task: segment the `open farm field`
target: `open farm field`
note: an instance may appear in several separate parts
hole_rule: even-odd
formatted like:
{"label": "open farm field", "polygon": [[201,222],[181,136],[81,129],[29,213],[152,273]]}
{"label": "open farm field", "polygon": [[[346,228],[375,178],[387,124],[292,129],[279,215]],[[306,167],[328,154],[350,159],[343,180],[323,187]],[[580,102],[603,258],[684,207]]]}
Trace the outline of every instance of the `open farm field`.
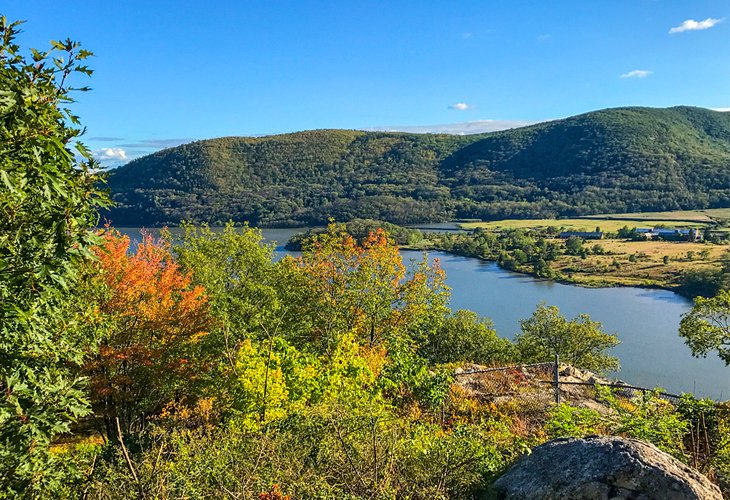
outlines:
{"label": "open farm field", "polygon": [[[640,227],[652,227],[660,225],[668,225],[668,219],[659,218],[635,220],[611,219],[607,217],[602,219],[592,215],[593,218],[555,219],[510,219],[495,221],[462,223],[458,225],[463,229],[470,230],[478,228],[482,228],[491,230],[545,228],[553,226],[562,230],[581,231],[592,231],[599,226],[602,232],[615,232],[627,225],[629,228]],[[687,221],[675,224],[684,227],[707,227],[711,221],[707,218],[691,222]]]}
{"label": "open farm field", "polygon": [[730,208],[719,208],[715,209],[666,211],[662,212],[642,212],[611,214],[603,214],[580,217],[580,219],[597,220],[610,220],[633,221],[656,221],[684,223],[692,222],[701,223],[708,223],[721,222],[725,220],[730,220]]}
{"label": "open farm field", "polygon": [[[575,283],[587,286],[609,286],[613,285],[634,286],[653,286],[670,287],[677,284],[678,279],[685,271],[716,267],[729,249],[724,245],[713,245],[701,243],[650,241],[599,240],[594,243],[602,247],[604,254],[591,254],[583,258],[578,256],[562,255],[550,267]],[[593,246],[590,241],[587,246]]]}

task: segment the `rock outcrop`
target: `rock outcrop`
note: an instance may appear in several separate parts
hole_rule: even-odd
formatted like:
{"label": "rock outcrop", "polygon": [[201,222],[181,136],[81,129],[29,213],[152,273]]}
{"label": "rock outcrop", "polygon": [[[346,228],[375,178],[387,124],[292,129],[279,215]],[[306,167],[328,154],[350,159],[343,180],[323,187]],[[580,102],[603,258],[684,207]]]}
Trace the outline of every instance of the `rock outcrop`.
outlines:
{"label": "rock outcrop", "polygon": [[[521,365],[499,368],[493,368],[469,363],[455,370],[455,383],[468,395],[484,402],[491,402],[497,404],[516,404],[535,412],[548,412],[554,401],[554,388],[549,382],[553,380],[553,365],[549,363],[535,365]],[[578,369],[562,363],[559,374],[561,383],[560,390],[561,400],[575,406],[592,409],[602,413],[609,411],[606,404],[596,399],[594,384],[610,385],[627,385],[623,382],[605,379],[590,371]]]}
{"label": "rock outcrop", "polygon": [[553,440],[535,448],[531,454],[524,457],[495,482],[494,487],[497,497],[505,500],[522,499],[577,499],[614,500],[625,499],[648,500],[683,500],[688,499],[723,500],[719,488],[698,472],[650,444],[633,439],[604,436],[591,436],[584,439],[566,438]]}

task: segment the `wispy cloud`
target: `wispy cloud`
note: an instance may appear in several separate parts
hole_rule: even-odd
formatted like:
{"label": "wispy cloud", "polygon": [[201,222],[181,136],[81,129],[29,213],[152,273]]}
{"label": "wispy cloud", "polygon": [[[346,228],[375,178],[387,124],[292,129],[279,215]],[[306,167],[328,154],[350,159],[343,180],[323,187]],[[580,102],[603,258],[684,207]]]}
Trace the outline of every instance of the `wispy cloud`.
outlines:
{"label": "wispy cloud", "polygon": [[633,70],[627,73],[622,74],[621,73],[620,78],[644,78],[652,74],[652,71],[646,70],[642,70],[636,69],[638,70]]}
{"label": "wispy cloud", "polygon": [[121,148],[103,148],[92,151],[94,158],[102,162],[111,161],[127,161],[127,155],[125,150]]}
{"label": "wispy cloud", "polygon": [[463,39],[467,39],[472,37],[474,35],[470,32],[464,32],[461,34],[461,38]]}
{"label": "wispy cloud", "polygon": [[96,137],[92,137],[88,138],[89,141],[110,142],[116,142],[125,140],[124,138],[111,136],[94,136]]}
{"label": "wispy cloud", "polygon": [[473,107],[472,105],[462,102],[458,102],[449,106],[449,109],[462,111],[470,109],[474,108]]}
{"label": "wispy cloud", "polygon": [[686,20],[678,26],[673,27],[669,30],[669,34],[673,34],[680,33],[687,31],[691,31],[704,30],[711,28],[724,20],[724,18],[717,19],[713,18],[708,18],[702,21],[698,21],[691,19]]}
{"label": "wispy cloud", "polygon": [[537,41],[544,42],[550,39],[553,36],[550,34],[542,34],[537,37]]}
{"label": "wispy cloud", "polygon": [[507,120],[477,120],[475,121],[463,122],[459,123],[415,126],[386,126],[367,128],[362,130],[369,131],[401,132],[414,133],[436,133],[443,134],[464,135],[484,133],[522,127],[539,122],[531,121]]}
{"label": "wispy cloud", "polygon": [[193,141],[195,139],[189,138],[172,138],[168,139],[145,139],[130,143],[122,144],[119,145],[120,147],[129,148],[158,149],[169,148]]}

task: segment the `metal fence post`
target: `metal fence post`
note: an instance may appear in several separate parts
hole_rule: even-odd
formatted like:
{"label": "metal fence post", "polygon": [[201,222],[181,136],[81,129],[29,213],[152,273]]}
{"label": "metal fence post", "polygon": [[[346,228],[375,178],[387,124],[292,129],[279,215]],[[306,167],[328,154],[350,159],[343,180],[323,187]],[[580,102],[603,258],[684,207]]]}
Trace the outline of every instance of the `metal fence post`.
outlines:
{"label": "metal fence post", "polygon": [[555,354],[553,375],[554,383],[553,381],[554,389],[555,403],[560,405],[560,398],[559,375],[559,356],[557,353]]}

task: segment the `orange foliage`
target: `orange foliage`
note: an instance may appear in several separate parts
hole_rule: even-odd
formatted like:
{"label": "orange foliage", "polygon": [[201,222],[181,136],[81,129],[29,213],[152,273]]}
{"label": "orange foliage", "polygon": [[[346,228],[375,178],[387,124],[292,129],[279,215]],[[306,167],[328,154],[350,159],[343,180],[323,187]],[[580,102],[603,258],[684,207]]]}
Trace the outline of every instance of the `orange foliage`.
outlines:
{"label": "orange foliage", "polygon": [[110,313],[119,318],[131,318],[136,322],[135,329],[146,330],[160,342],[165,343],[172,342],[182,336],[203,335],[206,324],[206,299],[204,290],[201,286],[191,287],[191,276],[182,274],[170,251],[170,244],[164,240],[155,241],[149,234],[145,234],[133,255],[129,254],[130,238],[108,230],[104,236],[104,245],[95,251],[98,258],[103,282],[110,293],[102,305],[102,312]]}
{"label": "orange foliage", "polygon": [[263,492],[258,495],[259,500],[290,500],[290,495],[284,495],[279,488],[278,485],[274,484],[269,492]]}
{"label": "orange foliage", "polygon": [[194,346],[199,338],[205,335],[210,324],[206,294],[202,287],[192,285],[190,276],[181,272],[171,253],[169,241],[156,240],[146,233],[134,253],[130,254],[130,238],[108,229],[103,236],[103,244],[95,250],[98,268],[91,289],[91,295],[104,319],[107,331],[97,356],[85,367],[91,379],[92,391],[97,407],[101,408],[106,417],[119,416],[126,419],[128,426],[136,413],[149,414],[165,404],[176,379],[184,378],[188,381],[199,373]]}

